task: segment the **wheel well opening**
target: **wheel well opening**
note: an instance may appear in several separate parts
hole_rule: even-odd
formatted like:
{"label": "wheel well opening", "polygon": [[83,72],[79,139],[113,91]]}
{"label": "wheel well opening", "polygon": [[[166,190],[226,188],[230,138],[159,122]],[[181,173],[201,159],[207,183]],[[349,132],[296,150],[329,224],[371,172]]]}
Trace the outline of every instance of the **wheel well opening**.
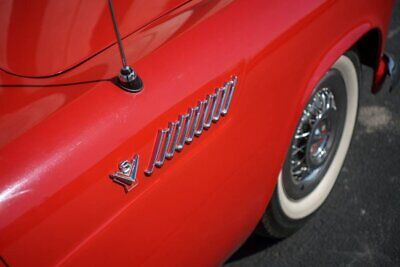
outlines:
{"label": "wheel well opening", "polygon": [[360,58],[361,63],[370,67],[376,70],[379,60],[381,45],[381,34],[380,30],[376,28],[371,30],[364,35],[354,46],[354,47],[358,54]]}

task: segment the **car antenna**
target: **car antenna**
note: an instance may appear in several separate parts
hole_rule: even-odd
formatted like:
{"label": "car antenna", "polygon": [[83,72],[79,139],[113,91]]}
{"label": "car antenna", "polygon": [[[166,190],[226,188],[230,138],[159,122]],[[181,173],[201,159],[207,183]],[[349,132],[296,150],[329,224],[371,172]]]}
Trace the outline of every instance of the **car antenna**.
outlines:
{"label": "car antenna", "polygon": [[141,79],[134,70],[133,68],[128,65],[121,37],[118,26],[114,8],[113,2],[112,0],[108,0],[109,7],[113,23],[114,30],[118,45],[121,59],[122,63],[122,67],[119,74],[117,78],[114,79],[115,84],[124,90],[128,91],[133,93],[141,91],[143,88],[143,83]]}

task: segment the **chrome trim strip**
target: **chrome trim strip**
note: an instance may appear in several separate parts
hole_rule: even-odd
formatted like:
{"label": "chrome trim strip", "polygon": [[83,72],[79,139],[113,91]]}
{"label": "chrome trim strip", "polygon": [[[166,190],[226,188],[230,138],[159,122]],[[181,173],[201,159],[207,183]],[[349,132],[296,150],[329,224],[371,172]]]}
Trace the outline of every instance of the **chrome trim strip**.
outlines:
{"label": "chrome trim strip", "polygon": [[228,112],[235,89],[236,88],[237,80],[238,79],[237,76],[233,76],[231,81],[228,82],[229,88],[228,98],[227,98],[226,102],[222,111],[222,115],[226,115]]}
{"label": "chrome trim strip", "polygon": [[[170,128],[168,128],[163,130],[166,134],[165,133],[165,137],[162,143],[162,148],[161,153],[160,153],[158,158],[155,163],[156,168],[157,167],[161,167],[164,163],[166,156],[168,145],[170,141],[171,137],[171,133]],[[171,124],[168,125],[171,126]]]}
{"label": "chrome trim strip", "polygon": [[188,135],[186,137],[185,142],[188,144],[190,144],[193,140],[195,132],[196,127],[199,120],[200,110],[199,106],[195,106],[197,107],[191,108],[191,111],[190,128]]}
{"label": "chrome trim strip", "polygon": [[214,113],[213,116],[212,120],[215,122],[219,120],[222,110],[223,105],[225,101],[227,88],[225,86],[216,90],[217,97],[216,101],[217,105]]}
{"label": "chrome trim strip", "polygon": [[159,130],[157,134],[156,140],[152,154],[151,159],[148,166],[147,170],[145,170],[145,174],[147,175],[151,175],[153,173],[156,161],[159,155],[161,149],[162,141],[164,138],[166,132],[164,131],[166,130]]}
{"label": "chrome trim strip", "polygon": [[200,136],[202,134],[204,127],[205,120],[208,110],[209,105],[207,100],[202,100],[204,101],[199,101],[199,105],[200,109],[199,113],[201,114],[200,117],[200,119],[196,127],[195,134],[196,136]]}
{"label": "chrome trim strip", "polygon": [[206,99],[210,102],[212,102],[211,107],[207,115],[206,120],[204,124],[204,128],[206,129],[210,128],[212,122],[213,114],[214,114],[217,102],[217,94],[207,95],[208,99]]}
{"label": "chrome trim strip", "polygon": [[166,156],[167,159],[171,159],[173,157],[177,143],[180,131],[181,130],[180,121],[178,121],[170,123],[169,127],[171,134],[172,138],[167,147],[167,151]]}
{"label": "chrome trim strip", "polygon": [[190,125],[190,120],[189,122],[190,116],[190,114],[183,114],[185,115],[181,115],[181,119],[184,121],[183,132],[182,130],[180,137],[177,139],[179,140],[177,145],[176,147],[176,151],[178,151],[178,152],[182,150],[184,145],[186,136]]}

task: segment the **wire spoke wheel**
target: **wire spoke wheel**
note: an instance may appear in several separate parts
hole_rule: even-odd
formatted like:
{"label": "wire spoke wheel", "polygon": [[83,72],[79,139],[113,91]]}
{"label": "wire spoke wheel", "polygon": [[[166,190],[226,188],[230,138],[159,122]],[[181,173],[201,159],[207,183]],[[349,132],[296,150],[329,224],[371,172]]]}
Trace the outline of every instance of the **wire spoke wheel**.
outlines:
{"label": "wire spoke wheel", "polygon": [[278,184],[264,216],[260,223],[258,232],[276,238],[281,238],[292,234],[304,224],[325,201],[334,185],[344,161],[349,147],[357,115],[360,65],[357,55],[353,52],[349,52],[339,58],[314,89],[313,93],[306,104],[300,116],[284,163],[278,179]]}
{"label": "wire spoke wheel", "polygon": [[283,170],[283,180],[284,190],[288,197],[294,200],[298,200],[304,197],[317,187],[319,183],[322,179],[336,151],[343,129],[347,107],[347,98],[345,89],[345,83],[339,71],[332,69],[326,75],[311,97],[308,103],[303,111],[295,132],[291,145]]}

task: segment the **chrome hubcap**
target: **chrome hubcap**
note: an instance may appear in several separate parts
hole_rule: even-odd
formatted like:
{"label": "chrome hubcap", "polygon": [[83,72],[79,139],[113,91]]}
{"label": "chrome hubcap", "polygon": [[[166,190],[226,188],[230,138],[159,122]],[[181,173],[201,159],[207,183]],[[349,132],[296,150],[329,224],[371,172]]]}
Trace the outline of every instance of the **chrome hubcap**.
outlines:
{"label": "chrome hubcap", "polygon": [[317,91],[314,95],[304,111],[296,131],[296,134],[292,143],[290,154],[291,155],[290,168],[291,175],[294,183],[298,184],[307,181],[311,180],[317,175],[313,175],[326,160],[332,147],[334,136],[334,120],[332,118],[337,109],[333,93],[326,86]]}

